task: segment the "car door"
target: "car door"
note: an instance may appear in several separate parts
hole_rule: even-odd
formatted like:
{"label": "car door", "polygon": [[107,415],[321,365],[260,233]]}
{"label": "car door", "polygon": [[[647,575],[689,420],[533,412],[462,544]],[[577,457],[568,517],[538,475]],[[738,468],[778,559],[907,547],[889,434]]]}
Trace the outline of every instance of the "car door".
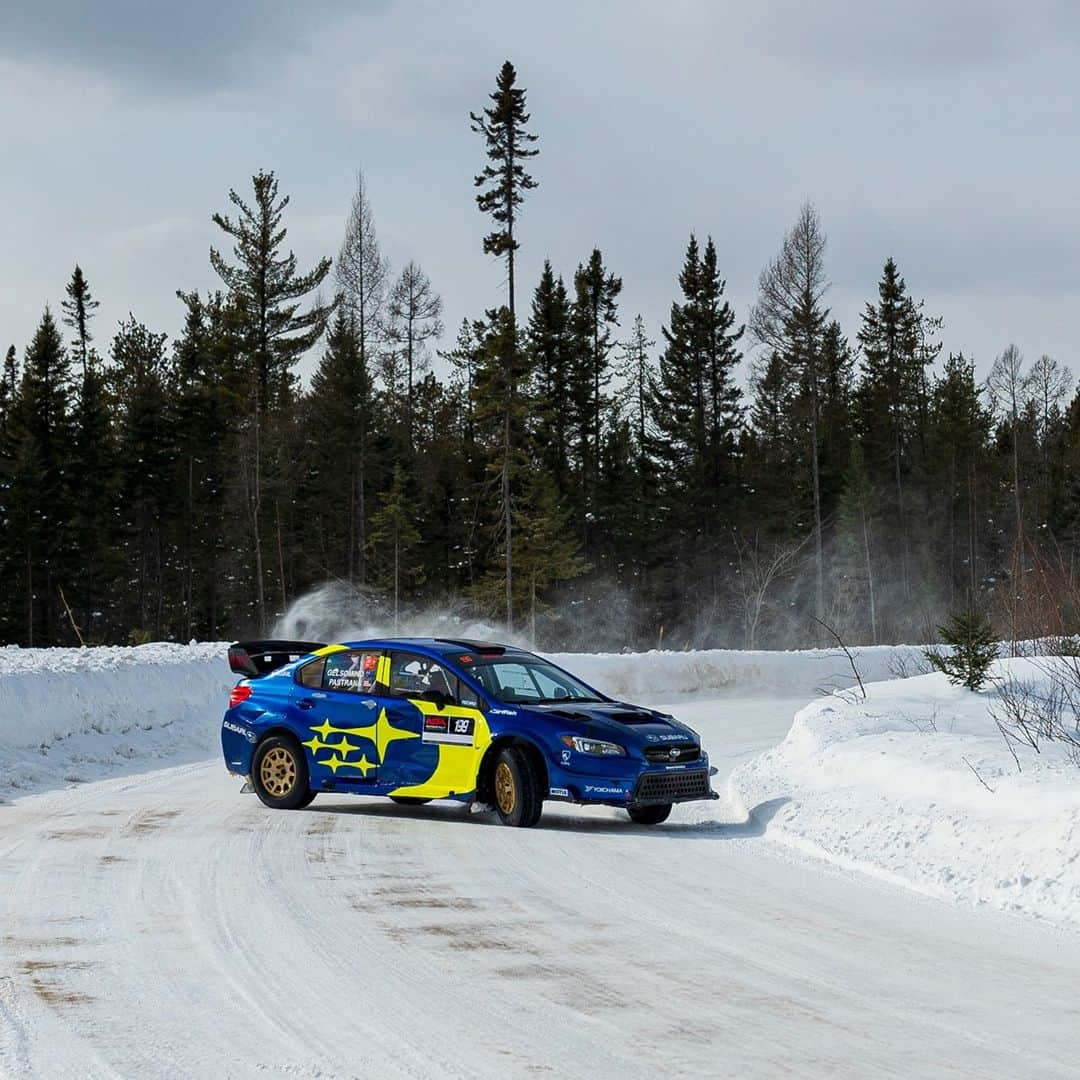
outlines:
{"label": "car door", "polygon": [[438,750],[423,741],[424,712],[413,702],[430,689],[445,689],[449,699],[451,692],[448,673],[432,658],[404,650],[392,650],[387,655],[382,683],[377,738],[384,781],[405,787],[421,784],[433,774],[438,762]]}
{"label": "car door", "polygon": [[385,746],[382,776],[398,785],[393,793],[431,799],[466,794],[474,789],[478,763],[490,742],[490,731],[474,693],[468,693],[468,705],[461,700],[461,683],[457,676],[433,658],[404,650],[392,650],[388,660],[386,705],[380,712],[380,743]]}
{"label": "car door", "polygon": [[379,667],[384,658],[379,649],[359,649],[333,652],[299,671],[295,696],[295,707],[307,737],[303,742],[314,787],[372,783],[380,779],[380,755],[377,742],[380,699],[377,695]]}

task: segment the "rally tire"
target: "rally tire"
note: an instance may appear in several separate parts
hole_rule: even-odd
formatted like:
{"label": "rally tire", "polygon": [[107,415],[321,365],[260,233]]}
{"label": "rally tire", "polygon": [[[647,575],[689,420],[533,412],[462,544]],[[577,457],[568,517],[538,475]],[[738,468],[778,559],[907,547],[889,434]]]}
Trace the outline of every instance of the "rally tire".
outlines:
{"label": "rally tire", "polygon": [[407,806],[418,806],[428,804],[431,800],[428,798],[415,796],[389,795],[390,800],[396,804]]}
{"label": "rally tire", "polygon": [[270,736],[259,743],[253,756],[251,778],[253,787],[260,800],[269,808],[291,810],[300,809],[310,804],[315,794],[310,791],[308,770],[304,753],[294,739],[282,736]]}
{"label": "rally tire", "polygon": [[524,751],[515,746],[508,746],[500,752],[497,759],[493,778],[494,804],[500,820],[503,824],[516,827],[532,827],[537,823],[541,815],[543,803],[543,790],[537,771]]}
{"label": "rally tire", "polygon": [[636,807],[628,807],[627,812],[634,823],[641,825],[657,825],[668,819],[672,809],[672,804],[649,805]]}

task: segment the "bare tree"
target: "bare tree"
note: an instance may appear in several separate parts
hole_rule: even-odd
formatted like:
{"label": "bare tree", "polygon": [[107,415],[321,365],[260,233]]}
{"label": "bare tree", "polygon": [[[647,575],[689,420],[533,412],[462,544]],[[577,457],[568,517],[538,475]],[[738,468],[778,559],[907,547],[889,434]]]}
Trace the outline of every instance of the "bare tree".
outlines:
{"label": "bare tree", "polygon": [[381,328],[381,319],[385,303],[390,269],[389,260],[382,255],[375,228],[372,208],[363,172],[358,170],[355,190],[336,269],[337,285],[347,308],[355,317],[361,352],[368,360]]}
{"label": "bare tree", "polygon": [[[358,170],[355,189],[341,249],[336,267],[336,279],[339,293],[355,328],[359,354],[361,385],[368,386],[373,361],[384,337],[383,324],[390,266],[389,260],[382,255],[375,228],[373,212],[363,172]],[[354,552],[358,564],[360,583],[366,582],[368,544],[366,534],[366,468],[369,417],[362,401],[353,403],[356,409],[355,468],[355,486],[351,495],[350,548],[349,566],[351,579]]]}
{"label": "bare tree", "polygon": [[410,447],[413,440],[414,412],[413,392],[416,375],[426,370],[430,363],[425,342],[442,334],[443,326],[441,319],[442,305],[441,296],[434,290],[428,277],[415,262],[410,261],[402,270],[391,292],[389,300],[389,336],[397,350],[398,362],[402,367],[406,386],[405,399],[406,430]]}
{"label": "bare tree", "polygon": [[995,360],[987,381],[992,406],[995,411],[1001,410],[1010,427],[1012,444],[1012,484],[1018,537],[1022,531],[1022,501],[1020,493],[1019,460],[1019,419],[1024,407],[1029,378],[1023,372],[1023,355],[1015,344],[1010,344]]}
{"label": "bare tree", "polygon": [[1047,354],[1043,354],[1034,362],[1026,380],[1029,402],[1034,411],[1040,458],[1040,504],[1037,508],[1042,521],[1046,512],[1045,496],[1050,484],[1050,460],[1052,433],[1061,415],[1062,406],[1073,386],[1073,376],[1068,367],[1064,367]]}
{"label": "bare tree", "polygon": [[733,530],[733,540],[738,570],[737,586],[742,604],[745,635],[745,647],[752,650],[756,648],[758,630],[768,594],[773,585],[792,568],[809,537],[798,540],[762,544],[758,533],[749,538]]}
{"label": "bare tree", "polygon": [[819,451],[820,395],[819,376],[821,344],[828,311],[822,304],[829,285],[824,268],[826,238],[813,203],[805,202],[794,225],[785,236],[780,253],[763,270],[759,279],[759,298],[750,315],[749,324],[752,339],[759,345],[782,355],[794,376],[802,380],[810,395],[809,431],[814,513],[815,607],[819,624],[824,615],[824,569]]}

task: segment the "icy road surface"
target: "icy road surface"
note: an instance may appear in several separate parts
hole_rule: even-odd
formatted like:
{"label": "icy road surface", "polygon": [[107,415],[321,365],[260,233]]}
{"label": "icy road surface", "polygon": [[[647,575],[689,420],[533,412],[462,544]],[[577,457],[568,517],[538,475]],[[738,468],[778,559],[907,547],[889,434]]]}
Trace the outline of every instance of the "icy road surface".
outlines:
{"label": "icy road surface", "polygon": [[[449,804],[403,809],[385,801],[320,796],[307,812],[268,812],[214,761],[82,785],[0,804],[0,1075],[18,1077],[452,1077],[865,1076],[1006,1077],[1075,1076],[1080,1060],[1080,937],[1007,916],[951,907],[876,883],[853,879],[769,845],[758,823],[732,823],[725,802],[678,808],[667,826],[642,830],[618,812],[549,806],[536,830],[508,830]],[[670,708],[701,731],[721,772],[781,739],[802,700],[728,699],[675,702]]]}

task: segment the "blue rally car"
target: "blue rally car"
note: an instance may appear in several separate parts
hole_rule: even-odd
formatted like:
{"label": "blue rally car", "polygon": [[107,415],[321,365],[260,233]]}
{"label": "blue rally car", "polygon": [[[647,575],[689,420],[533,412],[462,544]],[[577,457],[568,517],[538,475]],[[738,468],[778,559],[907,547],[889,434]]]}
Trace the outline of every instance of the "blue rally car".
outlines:
{"label": "blue rally car", "polygon": [[663,823],[675,802],[712,799],[709,764],[696,733],[669,715],[610,699],[540,656],[514,647],[461,640],[389,639],[326,645],[288,641],[241,642],[229,647],[230,667],[240,675],[222,725],[222,746],[228,770],[247,779],[266,806],[291,810],[307,806],[319,792],[384,795],[399,803],[418,804],[434,799],[452,799],[495,809],[504,824],[530,827],[539,820],[545,799],[621,807],[640,825]]}

